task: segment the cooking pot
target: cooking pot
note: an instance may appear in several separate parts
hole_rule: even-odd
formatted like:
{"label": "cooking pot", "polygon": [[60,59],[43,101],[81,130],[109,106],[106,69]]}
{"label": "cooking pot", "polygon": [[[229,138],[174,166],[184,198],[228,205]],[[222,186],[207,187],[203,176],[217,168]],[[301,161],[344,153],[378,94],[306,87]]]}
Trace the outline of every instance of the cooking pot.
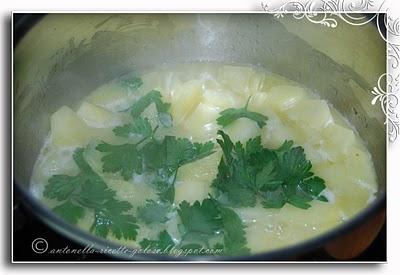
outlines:
{"label": "cooking pot", "polygon": [[371,105],[371,91],[385,70],[386,58],[385,45],[375,25],[370,23],[359,26],[352,26],[339,19],[336,29],[309,22],[306,17],[298,19],[289,14],[279,17],[264,13],[242,14],[118,14],[53,14],[40,16],[40,20],[27,20],[35,17],[25,15],[15,26],[13,101],[14,151],[14,186],[29,210],[55,230],[84,246],[89,244],[99,249],[108,247],[118,249],[119,245],[97,237],[66,222],[54,214],[28,191],[33,166],[49,130],[49,116],[63,105],[76,106],[79,100],[100,85],[133,70],[147,69],[165,63],[183,63],[203,61],[257,65],[301,83],[328,101],[354,125],[371,154],[376,171],[379,188],[376,199],[357,215],[336,228],[312,239],[284,248],[263,253],[241,257],[194,257],[176,258],[163,255],[141,254],[132,255],[123,253],[111,256],[127,260],[292,260],[307,252],[322,248],[336,259],[350,259],[363,251],[377,235],[385,218],[386,166],[386,129],[384,123],[385,118],[380,107]]}

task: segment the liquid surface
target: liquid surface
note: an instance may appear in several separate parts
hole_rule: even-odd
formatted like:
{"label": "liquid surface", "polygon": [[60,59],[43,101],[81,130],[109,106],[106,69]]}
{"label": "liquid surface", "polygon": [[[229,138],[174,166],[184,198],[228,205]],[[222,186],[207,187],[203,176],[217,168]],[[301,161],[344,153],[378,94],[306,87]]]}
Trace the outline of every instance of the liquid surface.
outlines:
{"label": "liquid surface", "polygon": [[[127,181],[116,174],[103,172],[100,153],[94,149],[100,140],[113,144],[124,144],[128,139],[115,135],[112,129],[130,122],[131,117],[125,112],[142,96],[152,89],[160,91],[164,101],[172,104],[169,110],[173,120],[173,127],[159,129],[157,134],[189,138],[193,142],[217,141],[217,129],[223,128],[216,121],[220,112],[228,108],[242,108],[249,98],[248,109],[268,117],[265,127],[261,128],[252,120],[241,118],[223,129],[233,140],[245,143],[248,139],[261,135],[263,147],[277,148],[286,140],[293,140],[295,144],[304,147],[305,154],[312,164],[312,172],[325,180],[326,188],[323,193],[329,202],[311,201],[311,207],[305,210],[286,204],[281,209],[266,209],[261,206],[233,208],[244,224],[247,246],[252,253],[267,251],[297,243],[316,236],[337,226],[356,214],[375,198],[377,187],[374,169],[370,156],[357,134],[342,116],[328,103],[298,84],[275,74],[251,67],[201,63],[163,67],[140,75],[143,85],[136,91],[126,91],[116,80],[99,87],[88,96],[84,97],[76,110],[63,106],[51,116],[51,131],[36,162],[31,180],[31,192],[51,208],[60,203],[42,196],[50,176],[62,174],[75,176],[79,171],[71,156],[77,147],[86,147],[85,158],[91,167],[107,184],[109,188],[115,191],[118,199],[128,202],[134,207],[128,212],[136,216],[137,209],[150,199],[157,200],[157,192],[148,183],[146,177],[137,174]],[[191,203],[203,200],[213,193],[211,183],[216,176],[222,153],[217,145],[214,154],[181,167],[176,176],[174,206],[184,201]],[[138,234],[135,240],[118,239],[110,233],[107,238],[126,245],[136,247],[143,238],[154,239],[165,229],[176,243],[181,239],[178,226],[179,216],[176,211],[171,211],[166,222],[151,227],[138,220]],[[76,223],[81,228],[89,230],[94,218],[90,210]],[[151,105],[143,113],[153,125],[155,122],[155,107]]]}

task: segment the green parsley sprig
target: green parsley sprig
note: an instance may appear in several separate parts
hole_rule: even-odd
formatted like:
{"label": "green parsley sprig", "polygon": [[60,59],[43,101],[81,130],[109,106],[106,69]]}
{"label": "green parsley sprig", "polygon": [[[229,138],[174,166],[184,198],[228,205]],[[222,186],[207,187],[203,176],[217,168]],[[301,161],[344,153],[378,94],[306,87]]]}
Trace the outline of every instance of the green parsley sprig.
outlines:
{"label": "green parsley sprig", "polygon": [[55,207],[53,211],[71,223],[77,223],[84,215],[88,210],[93,211],[94,215],[94,221],[90,227],[90,231],[101,237],[107,237],[109,233],[113,234],[118,239],[122,238],[134,240],[136,239],[138,227],[134,216],[126,213],[132,208],[131,204],[125,201],[120,201],[115,198],[115,191],[108,188],[106,184],[98,174],[94,172],[83,156],[84,148],[77,148],[74,153],[73,158],[80,171],[76,176],[60,175],[54,175],[49,179],[49,183],[45,188],[43,195],[50,199],[54,199],[63,203]]}
{"label": "green parsley sprig", "polygon": [[223,139],[216,139],[223,151],[223,156],[219,164],[217,177],[213,181],[212,186],[215,190],[220,201],[234,207],[255,207],[258,197],[261,201],[262,205],[266,208],[281,208],[287,203],[300,208],[307,209],[312,205],[308,204],[313,200],[328,201],[321,193],[325,188],[324,180],[316,176],[310,171],[312,167],[311,162],[307,160],[302,147],[293,147],[293,141],[287,141],[279,148],[274,150],[263,148],[260,137],[248,140],[245,146],[240,142],[233,143],[229,137],[222,131],[217,132]]}
{"label": "green parsley sprig", "polygon": [[241,118],[247,118],[256,122],[260,129],[266,125],[266,121],[268,120],[268,117],[262,114],[255,112],[250,111],[248,110],[248,106],[250,99],[251,98],[249,98],[246,104],[243,108],[229,108],[221,112],[220,113],[220,117],[217,118],[217,123],[223,127],[225,127],[237,120]]}
{"label": "green parsley sprig", "polygon": [[[217,201],[210,197],[201,202],[197,201],[190,205],[187,201],[181,202],[177,211],[181,221],[182,222],[178,225],[182,233],[182,238],[179,243],[175,243],[167,231],[162,231],[159,236],[158,240],[153,240],[145,239],[139,243],[142,248],[163,249],[178,247],[184,249],[194,248],[198,249],[203,247],[210,248],[218,248],[223,250],[224,254],[231,255],[248,254],[249,250],[246,246],[245,227],[240,218],[234,210],[223,206]],[[214,246],[210,243],[214,241]]]}

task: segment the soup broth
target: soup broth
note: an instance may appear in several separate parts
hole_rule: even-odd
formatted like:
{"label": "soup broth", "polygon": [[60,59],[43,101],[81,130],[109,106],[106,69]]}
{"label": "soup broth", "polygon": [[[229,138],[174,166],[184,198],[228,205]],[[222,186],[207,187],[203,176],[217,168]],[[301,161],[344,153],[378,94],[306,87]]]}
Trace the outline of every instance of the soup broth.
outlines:
{"label": "soup broth", "polygon": [[[177,247],[192,247],[222,248],[224,254],[258,253],[280,248],[312,238],[341,224],[367,206],[375,197],[377,190],[376,176],[370,155],[354,128],[326,101],[318,97],[317,93],[281,76],[255,67],[239,65],[198,63],[165,66],[149,71],[131,73],[101,86],[82,99],[76,108],[63,106],[51,116],[51,129],[35,165],[31,180],[31,192],[65,219],[92,233],[124,245],[142,248],[146,246],[163,248],[162,240]],[[261,146],[277,157],[276,163],[283,167],[298,167],[289,165],[289,156],[279,150],[285,142],[293,141],[292,148],[300,158],[303,151],[312,166],[302,180],[297,187],[306,182],[310,188],[305,191],[309,197],[304,198],[302,194],[291,197],[286,188],[291,180],[284,175],[292,172],[280,169],[281,177],[276,176],[275,170],[266,164],[254,178],[254,188],[244,182],[238,195],[234,197],[231,185],[221,180],[224,173],[231,182],[237,173],[249,175],[253,166],[234,166],[229,172],[221,170],[231,163],[221,146],[222,136],[220,130],[229,137],[233,144],[245,144],[260,137]],[[148,150],[140,159],[135,157],[142,145],[146,146],[151,138],[161,144],[174,144],[166,148],[166,163],[173,157],[180,159],[173,173],[168,174],[167,192],[157,184],[157,177],[163,176],[158,168],[153,174],[147,171],[146,160],[159,161],[161,157],[151,156],[150,152],[157,153],[164,149]],[[106,183],[106,188],[92,190],[90,184],[98,181]],[[114,215],[115,220],[107,220],[107,213],[118,206],[121,211]],[[79,191],[98,196],[90,199],[101,205],[101,210]],[[79,163],[80,155],[89,167],[86,173]],[[239,164],[240,156],[238,147],[231,157]],[[184,158],[188,152],[181,147],[190,148],[195,156]],[[229,120],[227,109],[237,117]],[[102,195],[112,197],[113,206]],[[233,243],[239,243],[243,246],[237,250]],[[196,150],[198,144],[203,145],[202,149]],[[275,193],[283,187],[284,193]],[[140,110],[138,102],[145,104]],[[225,147],[230,142],[224,139]],[[82,149],[77,156],[77,147]],[[167,136],[171,143],[165,142]]]}

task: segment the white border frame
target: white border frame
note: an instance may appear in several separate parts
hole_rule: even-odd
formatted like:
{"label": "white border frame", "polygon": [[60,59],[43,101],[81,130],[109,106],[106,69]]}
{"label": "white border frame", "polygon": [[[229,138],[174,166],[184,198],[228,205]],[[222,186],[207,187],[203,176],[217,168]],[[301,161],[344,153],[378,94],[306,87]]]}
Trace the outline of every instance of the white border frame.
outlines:
{"label": "white border frame", "polygon": [[[144,10],[136,11],[108,11],[82,10],[78,11],[68,10],[40,11],[33,11],[23,10],[13,11],[12,15],[16,13],[256,13],[267,13],[265,12],[276,14],[290,14],[290,10],[272,10],[266,11],[265,6],[261,5],[262,11],[210,11],[204,10],[182,11],[150,10],[142,11]],[[367,262],[361,261],[337,261],[333,262],[329,261],[321,261],[317,262],[311,261],[293,261],[289,262],[275,261],[175,261],[171,262],[161,261],[117,261],[117,263],[178,263],[250,263],[255,264],[262,263],[291,263],[289,264],[296,263],[383,263],[380,261],[371,261]],[[79,261],[15,261],[11,259],[12,263],[32,263],[36,264],[47,263],[60,263],[64,264],[75,263],[116,263],[113,261],[87,261],[83,262]],[[13,130],[14,98],[13,82],[12,80],[11,87],[12,90],[11,95],[11,146],[14,147],[13,139],[14,128]],[[12,32],[11,47],[12,51],[11,56],[11,76],[13,80],[13,74],[14,70],[13,65],[14,56],[13,47],[13,21],[11,21],[11,34]],[[339,11],[333,11],[333,14],[348,14],[364,12],[365,13],[376,13],[377,11],[370,10],[366,11],[360,11],[356,10],[348,11]],[[320,14],[326,13],[324,11],[310,10],[304,10],[303,14],[313,14],[311,13]],[[12,186],[11,188],[12,193],[11,206],[11,218],[13,221],[13,200],[14,196]],[[11,228],[11,258],[13,255],[13,228]],[[386,92],[378,85],[377,85],[379,93],[374,95],[382,97],[382,93]],[[13,153],[12,151],[11,173],[14,169],[13,164]],[[396,72],[399,73],[395,79],[398,81],[398,76],[400,76],[400,72]],[[397,54],[396,59],[398,63],[400,62]],[[312,19],[314,17],[312,16],[305,17]],[[317,22],[318,23],[330,27],[326,24]],[[345,1],[347,0],[335,0],[337,1]],[[288,3],[283,3],[284,7]],[[289,3],[294,1],[285,1]],[[396,87],[399,86],[397,81]],[[398,137],[396,133],[396,137],[393,141]],[[336,1],[334,0],[327,0],[330,1]],[[394,44],[397,46],[400,44]],[[398,91],[397,87],[396,94]]]}

